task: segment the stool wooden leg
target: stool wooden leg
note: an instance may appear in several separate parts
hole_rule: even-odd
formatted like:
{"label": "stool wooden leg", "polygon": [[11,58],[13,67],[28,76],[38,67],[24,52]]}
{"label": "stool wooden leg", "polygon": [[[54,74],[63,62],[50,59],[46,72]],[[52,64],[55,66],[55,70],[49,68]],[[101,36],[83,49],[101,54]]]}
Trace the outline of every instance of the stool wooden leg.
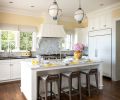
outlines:
{"label": "stool wooden leg", "polygon": [[91,95],[90,91],[91,93],[90,88],[90,75],[89,74],[85,75],[87,76],[87,86],[88,92],[88,96],[92,96]]}
{"label": "stool wooden leg", "polygon": [[88,92],[88,77],[87,79],[88,76],[86,74],[86,84],[87,94]]}
{"label": "stool wooden leg", "polygon": [[79,92],[80,84],[80,80],[79,79],[81,78],[77,77],[78,81],[77,79],[78,83],[78,88],[77,86],[78,90]]}
{"label": "stool wooden leg", "polygon": [[48,90],[47,85],[47,81],[43,81],[46,83],[44,83],[45,89],[45,100],[47,100],[47,88]]}
{"label": "stool wooden leg", "polygon": [[60,91],[60,100],[61,100],[61,94],[62,82],[62,77],[60,73],[59,77],[60,77],[59,83],[60,81],[59,93]]}
{"label": "stool wooden leg", "polygon": [[60,80],[57,81],[58,95],[58,100],[60,100]]}
{"label": "stool wooden leg", "polygon": [[98,73],[95,74],[96,82],[97,92],[97,94],[99,89],[98,82]]}
{"label": "stool wooden leg", "polygon": [[69,87],[69,100],[72,100],[72,92],[71,94],[72,90],[72,79],[71,76],[68,80],[70,81],[68,81]]}
{"label": "stool wooden leg", "polygon": [[40,89],[40,79],[41,78],[37,77],[37,99],[39,100],[40,98],[40,94],[39,96],[40,91],[39,93]]}
{"label": "stool wooden leg", "polygon": [[82,100],[81,87],[81,77],[79,75],[78,79],[79,79],[78,83],[79,89],[79,95],[80,99],[78,100]]}
{"label": "stool wooden leg", "polygon": [[50,100],[52,100],[52,82],[50,82]]}

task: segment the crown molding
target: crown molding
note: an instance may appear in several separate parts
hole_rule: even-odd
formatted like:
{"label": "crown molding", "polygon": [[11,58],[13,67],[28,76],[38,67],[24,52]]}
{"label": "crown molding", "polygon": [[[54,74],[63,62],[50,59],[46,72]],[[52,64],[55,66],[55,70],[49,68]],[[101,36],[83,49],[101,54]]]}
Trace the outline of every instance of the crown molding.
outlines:
{"label": "crown molding", "polygon": [[99,9],[100,10],[96,10],[92,12],[87,13],[87,16],[92,16],[94,14],[98,13],[111,12],[117,9],[120,9],[120,2],[115,4]]}

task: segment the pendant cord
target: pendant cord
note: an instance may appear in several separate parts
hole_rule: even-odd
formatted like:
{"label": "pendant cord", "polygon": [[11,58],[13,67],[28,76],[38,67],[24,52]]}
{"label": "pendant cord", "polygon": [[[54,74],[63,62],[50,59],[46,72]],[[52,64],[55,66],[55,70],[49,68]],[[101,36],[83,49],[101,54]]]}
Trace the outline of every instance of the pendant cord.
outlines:
{"label": "pendant cord", "polygon": [[79,8],[81,8],[81,0],[79,0]]}

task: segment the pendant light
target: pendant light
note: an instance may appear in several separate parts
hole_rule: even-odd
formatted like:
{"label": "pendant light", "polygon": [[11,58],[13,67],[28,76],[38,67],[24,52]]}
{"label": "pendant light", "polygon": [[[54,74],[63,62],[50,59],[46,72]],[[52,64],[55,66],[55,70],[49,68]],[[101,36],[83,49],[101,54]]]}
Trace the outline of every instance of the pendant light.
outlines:
{"label": "pendant light", "polygon": [[74,18],[78,23],[81,23],[83,20],[85,13],[84,15],[84,11],[81,7],[81,3],[80,0],[79,1],[79,8],[75,11]]}
{"label": "pendant light", "polygon": [[48,10],[49,15],[54,19],[52,20],[57,20],[59,16],[60,17],[62,13],[62,11],[59,7],[56,0],[54,0],[52,4],[52,6],[51,4]]}

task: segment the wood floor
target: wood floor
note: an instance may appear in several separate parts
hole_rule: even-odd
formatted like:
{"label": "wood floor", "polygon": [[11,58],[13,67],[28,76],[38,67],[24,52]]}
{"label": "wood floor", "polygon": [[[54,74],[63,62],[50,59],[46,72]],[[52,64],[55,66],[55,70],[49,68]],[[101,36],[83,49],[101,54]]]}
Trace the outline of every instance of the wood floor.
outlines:
{"label": "wood floor", "polygon": [[[94,94],[96,93],[92,94],[92,95],[91,97],[83,96],[82,99],[85,100],[120,100],[120,81],[116,82],[112,82],[108,79],[104,79],[104,87],[103,91],[100,92],[100,94]],[[0,84],[0,100],[26,100],[20,91],[20,82],[11,82],[13,83]],[[69,100],[68,97],[64,96],[62,96],[62,100]],[[73,97],[73,100],[78,100],[78,97]]]}

